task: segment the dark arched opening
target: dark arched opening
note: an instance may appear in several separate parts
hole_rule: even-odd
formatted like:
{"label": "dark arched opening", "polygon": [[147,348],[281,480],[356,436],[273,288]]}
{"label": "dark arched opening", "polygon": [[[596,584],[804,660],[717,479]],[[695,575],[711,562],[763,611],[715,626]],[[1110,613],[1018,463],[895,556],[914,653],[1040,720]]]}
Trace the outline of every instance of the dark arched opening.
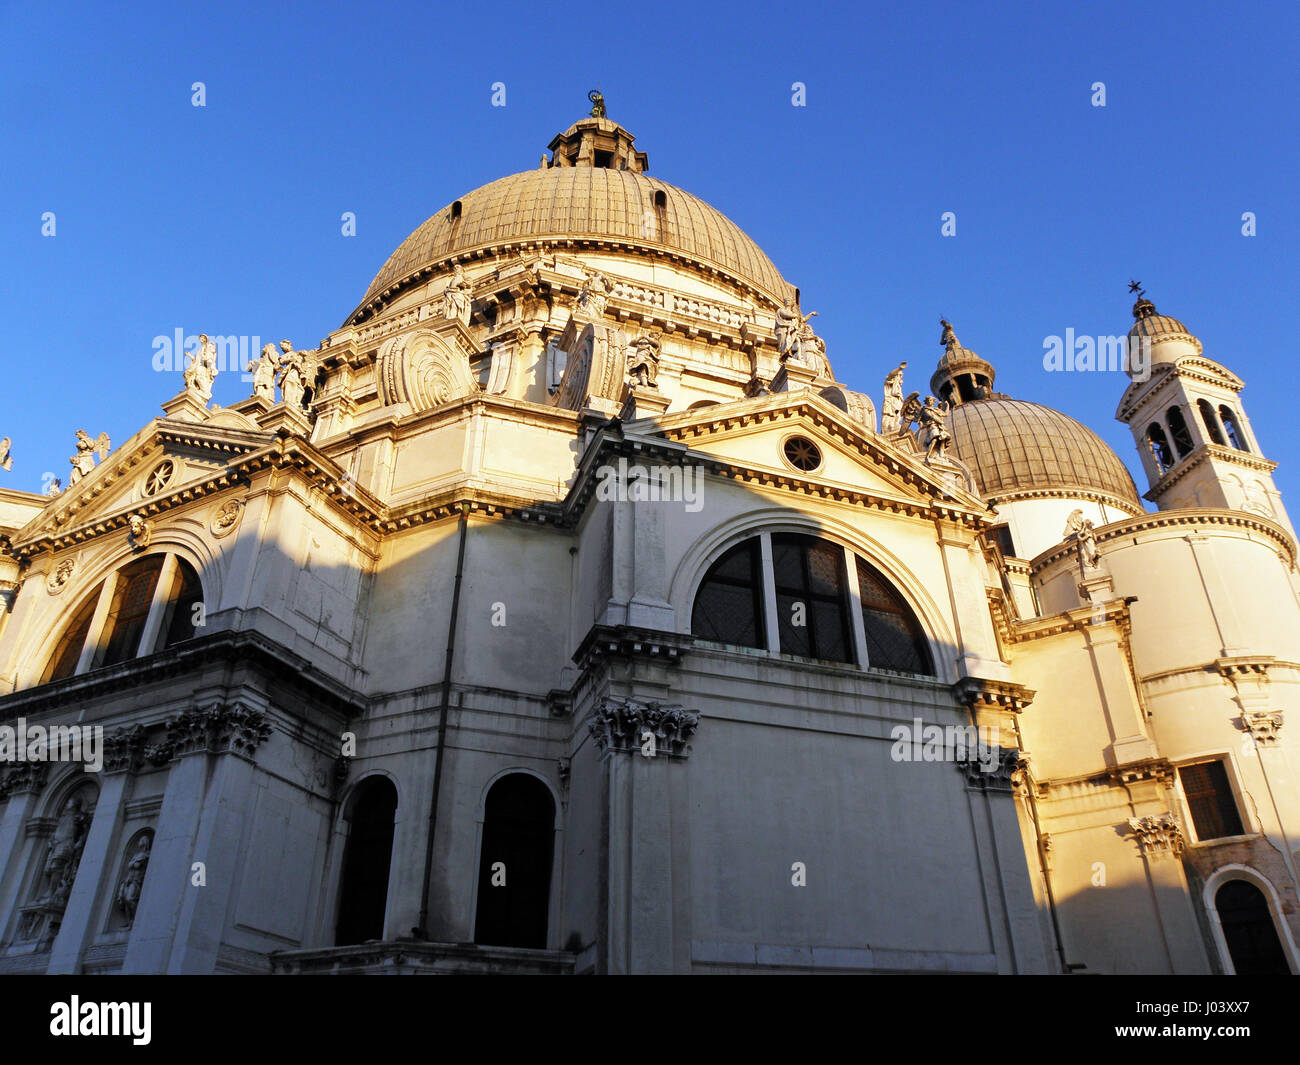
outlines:
{"label": "dark arched opening", "polygon": [[336,936],[336,945],[350,945],[383,938],[397,798],[393,784],[386,777],[372,777],[360,783],[352,798],[348,837],[345,849]]}
{"label": "dark arched opening", "polygon": [[554,831],[555,807],[549,788],[530,774],[512,773],[495,782],[487,797],[480,858],[475,937],[476,944],[545,949],[547,942],[548,917]]}
{"label": "dark arched opening", "polygon": [[1167,420],[1174,445],[1180,458],[1184,457],[1192,452],[1194,445],[1192,437],[1181,410],[1177,405],[1167,409]]}
{"label": "dark arched opening", "polygon": [[1219,427],[1218,419],[1211,404],[1206,399],[1198,399],[1198,406],[1203,424],[1212,443],[1223,446],[1225,441]]}
{"label": "dark arched opening", "polygon": [[1248,451],[1249,449],[1232,410],[1225,405],[1220,405],[1219,410],[1220,418],[1225,432],[1232,447],[1238,450]]}
{"label": "dark arched opening", "polygon": [[1245,880],[1235,879],[1224,883],[1216,893],[1215,902],[1234,969],[1238,975],[1288,975],[1290,971],[1267,901],[1259,888]]}
{"label": "dark arched opening", "polygon": [[1146,434],[1149,447],[1157,465],[1160,474],[1167,472],[1174,464],[1173,454],[1164,431],[1158,422],[1150,425]]}

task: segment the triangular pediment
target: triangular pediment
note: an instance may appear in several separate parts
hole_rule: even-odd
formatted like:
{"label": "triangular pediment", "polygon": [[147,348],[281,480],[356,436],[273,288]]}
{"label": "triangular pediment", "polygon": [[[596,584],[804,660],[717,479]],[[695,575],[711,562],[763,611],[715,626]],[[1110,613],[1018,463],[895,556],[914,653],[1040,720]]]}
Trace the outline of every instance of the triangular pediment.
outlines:
{"label": "triangular pediment", "polygon": [[[939,503],[983,514],[987,505],[970,490],[955,484],[949,471],[926,465],[913,437],[886,438],[810,390],[739,400],[626,425],[627,434],[647,432],[757,474],[791,478],[875,496],[930,505]],[[792,445],[793,461],[786,444],[801,437],[814,444],[820,460],[810,468],[801,468],[799,448]]]}
{"label": "triangular pediment", "polygon": [[240,459],[266,449],[275,439],[275,433],[260,429],[250,420],[231,417],[200,422],[171,418],[154,419],[117,449],[110,452],[76,482],[50,498],[42,510],[10,538],[17,554],[76,529],[114,528],[126,524],[130,512],[147,513],[159,509],[163,502],[181,494],[218,487],[231,476]]}

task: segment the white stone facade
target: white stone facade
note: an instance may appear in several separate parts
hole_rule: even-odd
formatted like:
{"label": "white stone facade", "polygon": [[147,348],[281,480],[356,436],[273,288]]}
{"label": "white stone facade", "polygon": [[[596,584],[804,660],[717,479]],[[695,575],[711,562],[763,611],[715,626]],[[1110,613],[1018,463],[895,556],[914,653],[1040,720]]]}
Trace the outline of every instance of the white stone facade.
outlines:
{"label": "white stone facade", "polygon": [[[948,366],[988,368],[975,393],[944,387],[955,440],[877,425],[874,402],[840,382],[794,291],[736,226],[688,194],[649,177],[627,131],[596,116],[555,137],[548,166],[466,195],[421,226],[386,265],[357,310],[314,351],[268,351],[257,395],[230,408],[210,408],[201,379],[57,496],[0,492],[0,724],[102,726],[107,744],[99,774],[65,763],[0,763],[0,972],[1186,972],[1300,965],[1296,861],[1300,855],[1300,624],[1294,535],[1237,398],[1241,383],[1176,330],[1151,381],[1132,385],[1119,411],[1143,441],[1145,412],[1182,393],[1237,404],[1241,449],[1202,437],[1166,471],[1152,467],[1152,514],[1108,459],[1047,475],[1009,459],[995,492],[962,434],[976,404],[993,400],[991,369],[945,331]],[[979,729],[980,749],[930,748],[934,727],[946,738]],[[1278,953],[1241,951],[1269,919]],[[1060,532],[1075,510],[1091,525],[1089,546]],[[1016,555],[996,547],[995,526],[1006,524]]]}

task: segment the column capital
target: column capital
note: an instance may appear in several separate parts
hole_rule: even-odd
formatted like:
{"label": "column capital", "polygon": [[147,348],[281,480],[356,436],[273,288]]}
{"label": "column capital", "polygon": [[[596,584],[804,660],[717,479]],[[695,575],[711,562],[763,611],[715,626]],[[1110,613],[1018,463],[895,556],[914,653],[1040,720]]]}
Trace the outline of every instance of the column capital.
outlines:
{"label": "column capital", "polygon": [[1184,844],[1184,839],[1181,827],[1173,814],[1167,812],[1162,814],[1129,819],[1128,823],[1143,853],[1149,858],[1171,857],[1176,859],[1181,856]]}
{"label": "column capital", "polygon": [[687,758],[690,749],[687,742],[695,733],[699,722],[699,714],[676,705],[663,704],[656,701],[639,702],[634,700],[605,697],[597,704],[589,721],[589,729],[601,754],[616,753],[640,753],[653,737],[653,757]]}

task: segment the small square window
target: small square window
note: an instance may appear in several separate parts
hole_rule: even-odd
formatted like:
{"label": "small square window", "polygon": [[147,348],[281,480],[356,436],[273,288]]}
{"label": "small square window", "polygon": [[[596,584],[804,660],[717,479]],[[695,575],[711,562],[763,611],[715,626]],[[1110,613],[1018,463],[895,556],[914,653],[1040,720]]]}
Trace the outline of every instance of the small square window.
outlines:
{"label": "small square window", "polygon": [[1221,760],[1179,767],[1179,776],[1195,829],[1199,841],[1244,835],[1244,828],[1228,780],[1225,765]]}

